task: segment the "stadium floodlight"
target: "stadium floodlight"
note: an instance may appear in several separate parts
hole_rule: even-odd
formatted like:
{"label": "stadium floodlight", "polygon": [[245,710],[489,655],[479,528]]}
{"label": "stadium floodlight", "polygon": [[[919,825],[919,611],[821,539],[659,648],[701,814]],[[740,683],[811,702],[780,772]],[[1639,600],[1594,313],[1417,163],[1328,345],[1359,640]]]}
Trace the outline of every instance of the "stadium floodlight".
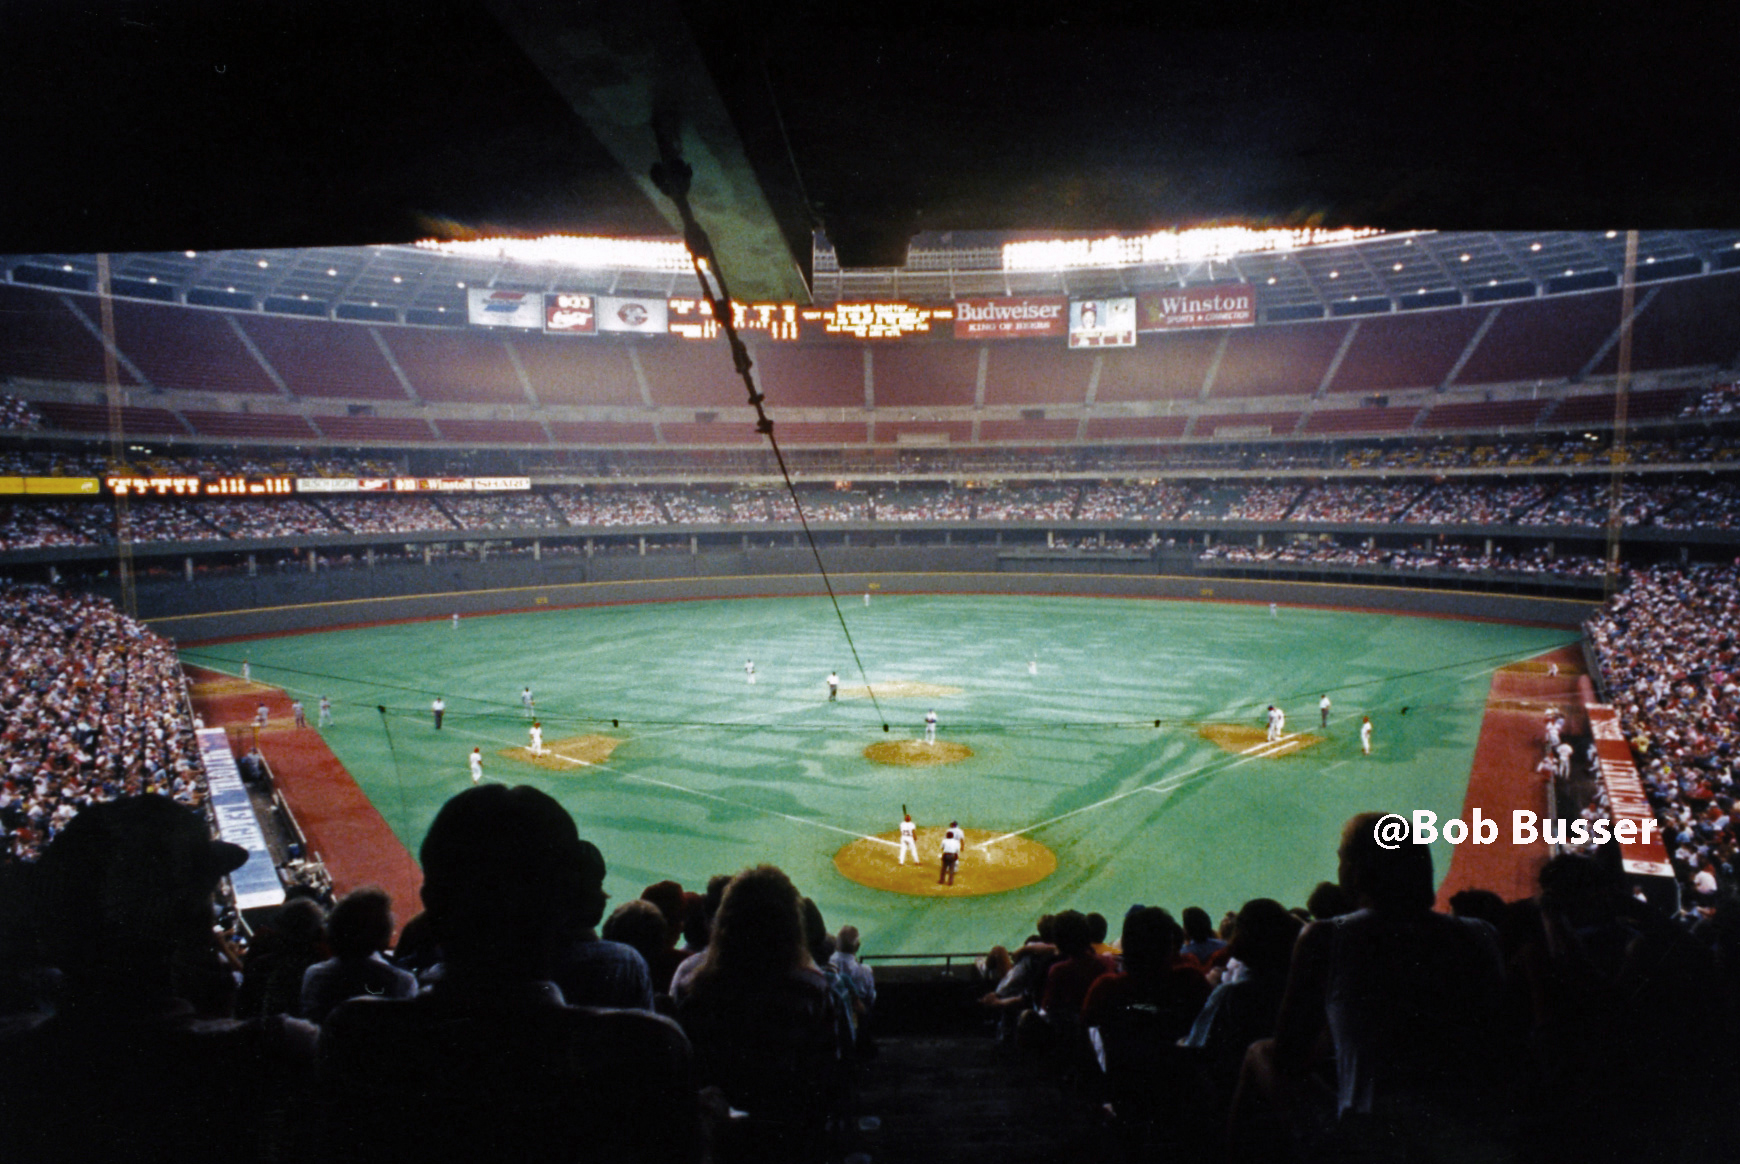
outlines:
{"label": "stadium floodlight", "polygon": [[1351,242],[1384,233],[1376,228],[1320,229],[1316,228],[1262,229],[1243,227],[1218,227],[1176,231],[1163,231],[1141,236],[1040,240],[1007,243],[1003,248],[1004,270],[1058,270],[1070,268],[1107,267],[1207,262],[1247,254],[1291,251],[1307,247]]}
{"label": "stadium floodlight", "polygon": [[682,242],[650,239],[623,239],[562,235],[547,235],[535,238],[502,237],[457,241],[430,239],[417,242],[416,247],[458,257],[496,259],[523,265],[558,265],[576,268],[687,272],[693,270],[693,260]]}

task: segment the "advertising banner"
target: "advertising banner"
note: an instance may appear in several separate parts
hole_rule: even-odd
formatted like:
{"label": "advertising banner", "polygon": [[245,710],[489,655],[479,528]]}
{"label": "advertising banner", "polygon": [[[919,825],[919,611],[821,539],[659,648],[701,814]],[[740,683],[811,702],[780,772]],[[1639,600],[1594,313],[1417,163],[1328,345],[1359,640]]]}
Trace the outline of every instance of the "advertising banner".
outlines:
{"label": "advertising banner", "polygon": [[226,732],[221,729],[200,729],[195,733],[211,796],[211,806],[222,840],[239,846],[248,851],[248,861],[229,875],[238,907],[245,910],[283,904],[285,894],[262,829],[230,747]]}
{"label": "advertising banner", "polygon": [[[1622,821],[1634,822],[1630,829],[1615,830],[1625,873],[1672,878],[1673,870],[1656,816],[1637,771],[1629,743],[1624,737],[1617,711],[1612,706],[1592,704],[1586,707],[1592,735],[1598,751],[1601,781],[1607,791],[1610,815],[1616,825]],[[1649,829],[1642,828],[1647,820]]]}
{"label": "advertising banner", "polygon": [[23,492],[30,494],[69,495],[95,495],[100,493],[101,482],[98,478],[82,477],[29,477],[23,479]]}
{"label": "advertising banner", "polygon": [[1141,292],[1138,296],[1138,329],[1142,332],[1217,327],[1254,326],[1256,322],[1255,290],[1250,284],[1235,283]]}
{"label": "advertising banner", "polygon": [[1073,349],[1092,349],[1112,347],[1132,347],[1136,345],[1136,301],[1134,297],[1114,298],[1070,301],[1068,346]]}
{"label": "advertising banner", "polygon": [[666,301],[661,298],[631,298],[598,296],[597,329],[603,332],[663,334],[668,333],[668,313]]}
{"label": "advertising banner", "polygon": [[501,327],[541,330],[544,326],[542,293],[482,288],[468,288],[468,321],[476,326]]}
{"label": "advertising banner", "polygon": [[1068,315],[1068,300],[1063,297],[1010,297],[1004,298],[955,300],[954,336],[958,339],[993,339],[1059,337],[1066,335]]}
{"label": "advertising banner", "polygon": [[545,331],[552,333],[582,335],[597,334],[597,298],[589,294],[567,293],[551,293],[544,296],[544,307]]}

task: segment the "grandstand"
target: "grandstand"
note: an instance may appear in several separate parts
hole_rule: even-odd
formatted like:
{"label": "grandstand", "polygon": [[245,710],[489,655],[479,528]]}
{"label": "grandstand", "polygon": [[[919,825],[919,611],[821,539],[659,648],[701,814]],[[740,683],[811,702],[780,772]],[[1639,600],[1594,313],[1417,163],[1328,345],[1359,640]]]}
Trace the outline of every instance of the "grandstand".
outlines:
{"label": "grandstand", "polygon": [[[644,35],[626,12],[579,36],[550,5],[463,5],[396,44],[347,17],[387,77],[413,71],[426,36],[452,37],[420,80],[294,90],[303,124],[343,109],[363,139],[384,105],[439,109],[466,162],[409,134],[414,186],[464,195],[421,203],[360,157],[319,187],[248,145],[212,189],[261,215],[257,232],[129,147],[118,153],[187,201],[164,232],[128,222],[104,182],[81,182],[108,232],[55,212],[58,155],[31,131],[15,155],[25,214],[0,226],[0,710],[0,1042],[19,1069],[0,1106],[27,1159],[104,1158],[107,1108],[181,1159],[486,1157],[491,1103],[525,1112],[526,1146],[565,1118],[531,1100],[575,1059],[523,1057],[500,1031],[477,1044],[504,1066],[478,1093],[407,1100],[367,1038],[368,1005],[328,1024],[322,1076],[302,991],[344,929],[334,900],[379,882],[400,916],[378,941],[438,1005],[465,1008],[467,983],[551,979],[569,1002],[674,1015],[614,1027],[620,1047],[659,1044],[669,1078],[638,1061],[633,1092],[585,1117],[636,1142],[621,1158],[699,1159],[686,1131],[702,1119],[689,1070],[750,1116],[715,1125],[714,1159],[818,1164],[992,1153],[1005,1160],[1318,1159],[1554,1157],[1562,1127],[1604,1125],[1641,1093],[1662,1111],[1605,1135],[1597,1159],[1725,1158],[1719,1113],[1733,1082],[1736,686],[1740,527],[1740,229],[1676,222],[1627,233],[1588,218],[1605,184],[1588,168],[1558,229],[1410,229],[1381,197],[1380,229],[1298,231],[1196,255],[1079,190],[1037,218],[950,219],[976,198],[921,141],[862,196],[822,159],[839,111],[765,110],[837,67],[843,85],[863,46],[813,51],[745,83],[737,36],[691,6],[652,4],[645,14],[691,31]],[[238,1019],[224,1060],[184,1040],[162,1054],[72,1024],[119,1001],[94,923],[68,944],[71,911],[31,916],[40,949],[19,943],[27,870],[57,893],[85,825],[157,796],[178,802],[250,855],[221,885],[216,948],[150,941],[189,1016]],[[561,957],[508,965],[429,946],[416,846],[469,784],[536,786],[603,851],[614,914],[564,913]],[[696,117],[679,128],[778,454],[646,171],[667,111],[623,111],[591,84],[647,62]],[[709,938],[708,879],[772,861],[712,902],[724,936],[759,904],[812,911],[777,1016],[756,1015],[747,1045],[716,975],[675,969]],[[1540,836],[1487,849],[1439,837],[1435,873],[1373,851],[1336,865],[1337,829],[1358,812],[1538,818]],[[1417,956],[1369,978],[1406,1008],[1418,1055],[1367,1046],[1392,1020],[1323,1025],[1328,933],[1417,942]],[[890,858],[908,804],[932,859],[949,815],[967,825],[959,887]],[[472,223],[529,236],[554,203],[563,230],[613,235],[604,251],[529,258]],[[186,1087],[111,1103],[53,1064],[131,1079],[148,1060]],[[936,160],[924,221],[884,255],[864,221],[920,221],[883,203]],[[371,202],[379,233],[305,228],[298,206]],[[1661,839],[1585,846],[1570,830],[1613,820]],[[1152,181],[1175,222],[1205,219],[1191,191]],[[860,938],[881,985],[872,1004],[849,954]],[[938,99],[933,58],[905,97]],[[940,750],[923,742],[923,711],[941,709]],[[1265,739],[1260,708],[1273,699],[1288,717]],[[1719,1017],[1680,1023],[1689,996]],[[610,983],[571,963],[610,958]]]}

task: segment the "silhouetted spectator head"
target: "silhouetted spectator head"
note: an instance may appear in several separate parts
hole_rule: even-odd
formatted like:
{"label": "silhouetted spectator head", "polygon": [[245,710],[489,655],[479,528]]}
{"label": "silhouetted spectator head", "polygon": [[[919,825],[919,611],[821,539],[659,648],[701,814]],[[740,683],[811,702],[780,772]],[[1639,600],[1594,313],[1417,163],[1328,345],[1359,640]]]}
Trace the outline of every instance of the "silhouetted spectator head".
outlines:
{"label": "silhouetted spectator head", "polygon": [[100,991],[112,996],[167,992],[170,968],[177,952],[211,947],[211,896],[219,880],[246,862],[246,850],[211,838],[205,822],[194,812],[161,795],[147,795],[90,805],[77,814],[46,849],[36,871],[34,909],[38,932],[50,963],[63,972],[74,995]]}
{"label": "silhouetted spectator head", "polygon": [[1236,932],[1230,946],[1230,956],[1257,972],[1285,976],[1288,970],[1294,944],[1303,926],[1300,920],[1278,902],[1267,898],[1247,901],[1237,915]]}
{"label": "silhouetted spectator head", "polygon": [[273,913],[269,925],[273,932],[275,947],[279,949],[298,950],[311,947],[326,938],[326,914],[317,901],[308,897],[294,897],[284,903]]}
{"label": "silhouetted spectator head", "polygon": [[706,959],[698,974],[704,976],[751,976],[784,974],[810,965],[801,897],[786,874],[776,866],[764,865],[744,870],[731,880],[725,891],[715,921]]}
{"label": "silhouetted spectator head", "polygon": [[1044,914],[1036,921],[1036,930],[1039,940],[1046,943],[1055,944],[1057,915],[1053,914]]}
{"label": "silhouetted spectator head", "polygon": [[1320,881],[1307,899],[1306,908],[1314,920],[1328,920],[1353,912],[1353,907],[1342,887],[1334,881]]}
{"label": "silhouetted spectator head", "polygon": [[1123,924],[1121,945],[1125,970],[1132,974],[1156,973],[1171,965],[1176,959],[1183,944],[1185,931],[1167,910],[1157,907],[1146,907],[1127,913]]}
{"label": "silhouetted spectator head", "polygon": [[595,925],[603,910],[604,862],[596,847],[580,839],[569,813],[551,797],[529,786],[483,785],[464,791],[446,802],[432,823],[420,850],[424,879],[422,897],[450,976],[455,973],[515,979],[547,979],[554,954],[574,928]]}
{"label": "silhouetted spectator head", "polygon": [[855,926],[847,925],[838,932],[836,944],[840,953],[856,956],[860,949],[860,932]]}
{"label": "silhouetted spectator head", "polygon": [[682,935],[684,947],[692,952],[704,948],[708,941],[711,925],[711,921],[705,897],[700,894],[686,893],[684,920]]}
{"label": "silhouetted spectator head", "polygon": [[334,955],[344,959],[362,959],[386,949],[391,942],[394,922],[390,897],[381,888],[370,886],[351,891],[338,901],[327,921],[328,936]]}
{"label": "silhouetted spectator head", "polygon": [[1305,907],[1315,920],[1325,922],[1333,917],[1342,917],[1343,913],[1354,913],[1354,906],[1347,898],[1347,891],[1331,880],[1320,880],[1305,901]]}
{"label": "silhouetted spectator head", "polygon": [[1627,904],[1623,884],[1599,862],[1583,854],[1567,853],[1550,859],[1539,873],[1540,902],[1543,909],[1561,915],[1572,925],[1581,926],[1594,925],[1608,920]]}
{"label": "silhouetted spectator head", "polygon": [[668,948],[665,917],[654,904],[644,899],[637,899],[618,906],[604,923],[601,935],[605,940],[624,944],[638,951],[650,964]]}
{"label": "silhouetted spectator head", "polygon": [[1078,957],[1090,951],[1092,946],[1091,931],[1086,916],[1075,910],[1065,910],[1054,916],[1053,939],[1062,957]]}
{"label": "silhouetted spectator head", "polygon": [[801,903],[802,907],[806,948],[813,962],[819,966],[825,964],[831,956],[835,948],[832,936],[827,930],[823,916],[813,899],[804,896]]}
{"label": "silhouetted spectator head", "polygon": [[1502,930],[1506,920],[1506,907],[1501,896],[1489,890],[1477,889],[1466,889],[1454,894],[1448,902],[1453,916],[1483,920]]}
{"label": "silhouetted spectator head", "polygon": [[1429,910],[1435,899],[1432,863],[1429,846],[1404,841],[1389,849],[1381,847],[1373,831],[1386,814],[1362,813],[1349,820],[1343,831],[1339,853],[1339,882],[1355,903],[1383,909]]}
{"label": "silhouetted spectator head", "polygon": [[440,962],[439,948],[427,912],[419,912],[407,921],[400,931],[393,952],[393,961],[398,965],[417,974]]}
{"label": "silhouetted spectator head", "polygon": [[673,880],[664,880],[647,886],[640,898],[654,905],[665,919],[667,934],[667,946],[674,946],[682,930],[684,919],[684,892],[681,884]]}
{"label": "silhouetted spectator head", "polygon": [[1205,941],[1215,936],[1215,931],[1210,918],[1206,911],[1196,905],[1184,909],[1181,916],[1182,928],[1189,942],[1193,943]]}
{"label": "silhouetted spectator head", "polygon": [[1091,941],[1096,945],[1104,944],[1109,933],[1109,921],[1104,915],[1097,912],[1091,912],[1086,915],[1089,924]]}

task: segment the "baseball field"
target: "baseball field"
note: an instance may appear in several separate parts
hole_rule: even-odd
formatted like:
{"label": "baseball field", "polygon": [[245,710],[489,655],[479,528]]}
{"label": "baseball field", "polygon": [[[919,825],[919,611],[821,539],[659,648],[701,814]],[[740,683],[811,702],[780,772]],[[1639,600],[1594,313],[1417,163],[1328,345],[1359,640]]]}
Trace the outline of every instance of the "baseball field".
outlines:
{"label": "baseball field", "polygon": [[[667,877],[698,891],[710,875],[765,862],[781,865],[834,926],[859,925],[869,954],[966,952],[1021,940],[1041,913],[1072,906],[1118,919],[1132,903],[1205,907],[1214,917],[1258,895],[1296,904],[1334,871],[1339,827],[1353,812],[1429,809],[1446,818],[1460,812],[1493,676],[1575,640],[1569,630],[1296,607],[1147,600],[877,594],[842,600],[845,628],[825,597],[618,605],[393,624],[184,649],[188,664],[269,684],[304,702],[312,726],[321,696],[331,699],[334,722],[318,732],[399,840],[413,853],[442,801],[471,784],[469,754],[480,748],[485,779],[540,787],[564,803],[610,864],[607,888],[618,902]],[[937,886],[939,833],[953,819],[968,831],[955,887]],[[919,824],[922,865],[898,865],[895,837],[903,805]],[[1270,703],[1287,714],[1281,739],[1266,739]],[[937,744],[922,743],[926,712],[937,713]],[[1373,722],[1371,755],[1358,744],[1364,716]],[[547,754],[528,748],[534,716]],[[352,853],[324,853],[340,874]],[[430,707],[439,696],[446,708],[438,731]],[[840,676],[838,699],[828,699],[828,673]],[[1436,869],[1443,876],[1450,852],[1440,841]]]}

